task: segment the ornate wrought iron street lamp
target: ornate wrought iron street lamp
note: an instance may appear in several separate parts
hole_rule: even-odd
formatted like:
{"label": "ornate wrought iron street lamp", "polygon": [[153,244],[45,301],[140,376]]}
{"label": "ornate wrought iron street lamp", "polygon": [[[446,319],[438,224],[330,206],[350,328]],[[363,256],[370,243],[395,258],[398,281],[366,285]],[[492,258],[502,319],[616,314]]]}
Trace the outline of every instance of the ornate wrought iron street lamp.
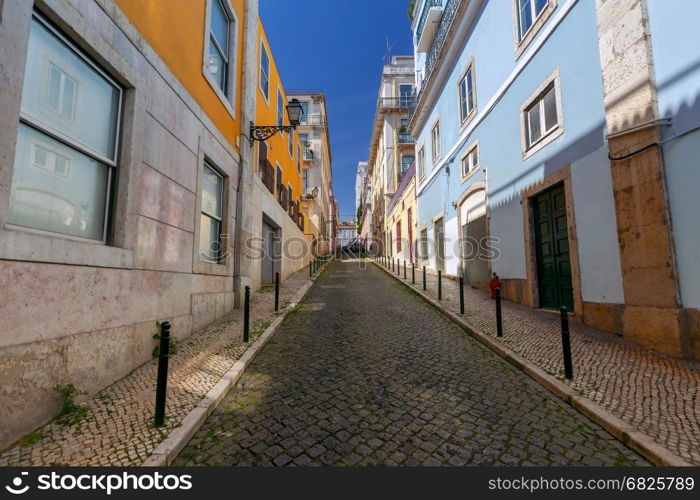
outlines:
{"label": "ornate wrought iron street lamp", "polygon": [[279,132],[290,132],[296,129],[300,122],[302,116],[303,110],[301,103],[295,98],[286,107],[290,125],[258,126],[251,121],[250,126],[249,142],[252,147],[255,141],[265,141]]}

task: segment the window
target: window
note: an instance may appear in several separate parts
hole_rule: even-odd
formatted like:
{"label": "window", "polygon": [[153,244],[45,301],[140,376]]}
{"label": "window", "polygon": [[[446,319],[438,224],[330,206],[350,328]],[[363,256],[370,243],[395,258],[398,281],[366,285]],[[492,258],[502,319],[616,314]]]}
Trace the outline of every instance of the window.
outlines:
{"label": "window", "polygon": [[260,69],[260,80],[259,85],[262,92],[266,100],[269,99],[269,80],[270,62],[268,54],[265,45],[261,39],[261,46]]}
{"label": "window", "polygon": [[439,158],[441,154],[440,126],[439,120],[434,126],[431,133],[432,158],[434,164]]}
{"label": "window", "polygon": [[401,181],[410,167],[413,163],[415,158],[413,155],[405,155],[401,157],[401,170],[399,174],[399,182]]}
{"label": "window", "polygon": [[293,130],[288,133],[288,151],[289,155],[293,158],[294,151],[293,148],[293,140],[294,134]]}
{"label": "window", "polygon": [[284,126],[284,106],[283,97],[281,92],[278,88],[277,97],[277,126]]}
{"label": "window", "polygon": [[399,107],[410,107],[413,89],[413,86],[410,84],[401,84],[399,87],[399,96],[400,94],[399,103]]}
{"label": "window", "polygon": [[222,92],[228,96],[229,54],[230,46],[231,20],[221,0],[211,0],[209,43],[209,48],[207,69]]}
{"label": "window", "polygon": [[418,157],[418,164],[419,178],[422,179],[425,177],[425,148],[424,146],[419,150]]}
{"label": "window", "polygon": [[308,191],[308,173],[309,173],[308,169],[304,169],[303,172],[302,180],[303,184],[302,189],[304,195],[306,195]]}
{"label": "window", "polygon": [[302,101],[300,102],[302,109],[302,113],[300,119],[300,123],[303,124],[307,124],[308,122],[308,109],[309,103],[306,101]]}
{"label": "window", "polygon": [[7,218],[8,224],[90,240],[105,241],[110,197],[110,184],[115,177],[122,89],[81,51],[36,13],[31,23],[13,174]]}
{"label": "window", "polygon": [[545,89],[524,112],[525,133],[526,145],[527,149],[531,148],[559,127],[559,116],[557,106],[557,99],[556,95],[555,82],[551,82]]}
{"label": "window", "polygon": [[200,222],[200,230],[199,253],[202,260],[213,262],[219,262],[221,255],[221,234],[223,214],[223,179],[209,163],[205,162],[202,185],[202,204]]}
{"label": "window", "polygon": [[401,230],[401,222],[399,219],[396,224],[396,238],[397,236],[396,245],[396,249],[397,253],[401,252],[402,251]]}
{"label": "window", "polygon": [[276,180],[277,180],[276,184],[277,186],[278,200],[281,200],[283,195],[282,196],[282,191],[284,188],[283,181],[283,177],[282,179],[283,174],[282,170],[279,165],[280,164],[276,164]]}
{"label": "window", "polygon": [[478,145],[470,149],[466,155],[462,159],[462,172],[461,174],[463,178],[467,176],[478,168],[479,162],[478,149]]}
{"label": "window", "polygon": [[463,124],[474,109],[475,103],[473,80],[473,66],[470,66],[459,84],[459,99],[460,121]]}
{"label": "window", "polygon": [[518,31],[519,39],[522,40],[540,15],[549,2],[549,0],[517,0]]}
{"label": "window", "polygon": [[300,175],[301,172],[301,150],[299,145],[297,145],[297,161],[296,165],[297,171]]}

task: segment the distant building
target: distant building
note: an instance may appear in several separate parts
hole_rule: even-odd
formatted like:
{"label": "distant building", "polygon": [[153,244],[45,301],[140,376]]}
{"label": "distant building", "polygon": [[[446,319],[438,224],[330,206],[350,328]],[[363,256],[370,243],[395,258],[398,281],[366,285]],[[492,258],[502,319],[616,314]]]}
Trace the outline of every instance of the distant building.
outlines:
{"label": "distant building", "polygon": [[338,234],[336,247],[343,247],[347,245],[353,241],[357,239],[357,235],[356,224],[354,221],[343,221],[338,226]]}
{"label": "distant building", "polygon": [[414,86],[414,60],[412,56],[394,56],[389,64],[383,66],[369,151],[367,175],[371,182],[371,219],[364,218],[363,226],[368,225],[368,237],[378,248],[380,253],[388,254],[393,246],[392,240],[395,234],[387,219],[387,209],[393,195],[414,160],[414,139],[407,131],[409,109],[411,105]]}

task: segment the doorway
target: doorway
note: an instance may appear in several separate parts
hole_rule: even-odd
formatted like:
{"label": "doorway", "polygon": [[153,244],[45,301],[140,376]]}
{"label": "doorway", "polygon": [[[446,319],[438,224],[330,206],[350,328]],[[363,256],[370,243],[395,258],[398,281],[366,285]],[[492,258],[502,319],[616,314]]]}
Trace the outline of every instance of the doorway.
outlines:
{"label": "doorway", "polygon": [[565,189],[562,183],[532,198],[532,202],[535,242],[537,275],[540,307],[557,309],[564,305],[572,312],[574,307],[571,264],[568,233]]}

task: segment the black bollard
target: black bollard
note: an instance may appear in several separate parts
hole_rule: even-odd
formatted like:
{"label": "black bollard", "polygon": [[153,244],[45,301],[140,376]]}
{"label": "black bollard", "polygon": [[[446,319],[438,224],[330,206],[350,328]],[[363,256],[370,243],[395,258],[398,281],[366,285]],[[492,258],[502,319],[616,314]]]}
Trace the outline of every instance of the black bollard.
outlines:
{"label": "black bollard", "polygon": [[170,332],[171,326],[169,322],[163,322],[161,325],[159,355],[157,377],[155,411],[154,422],[156,427],[160,427],[164,425],[167,386]]}
{"label": "black bollard", "polygon": [[462,276],[461,275],[459,279],[460,305],[460,314],[465,314],[464,293],[464,281]]}
{"label": "black bollard", "polygon": [[395,269],[395,267],[394,258],[392,256],[391,261],[391,269],[393,273]]}
{"label": "black bollard", "polygon": [[312,260],[309,264],[309,277],[311,278],[313,274]]}
{"label": "black bollard", "polygon": [[425,291],[427,290],[426,277],[426,266],[423,266],[423,291]]}
{"label": "black bollard", "polygon": [[567,308],[562,306],[560,310],[561,318],[561,328],[563,352],[564,367],[565,373],[565,378],[569,380],[573,380],[573,372],[571,348],[568,314]]}
{"label": "black bollard", "polygon": [[407,277],[406,265],[406,261],[404,259],[403,264],[403,278],[406,279]]}
{"label": "black bollard", "polygon": [[503,337],[502,315],[501,300],[501,291],[499,286],[495,291],[496,295],[496,321],[497,337]]}
{"label": "black bollard", "polygon": [[244,319],[243,342],[246,343],[249,341],[250,304],[250,287],[246,285],[245,289],[244,300]]}
{"label": "black bollard", "polygon": [[412,263],[412,284],[416,285],[415,284],[415,263]]}
{"label": "black bollard", "polygon": [[442,271],[440,270],[438,270],[438,300],[442,300],[442,280],[441,282],[442,276]]}
{"label": "black bollard", "polygon": [[279,272],[276,272],[275,277],[275,311],[279,311],[279,302],[280,282],[280,277]]}

